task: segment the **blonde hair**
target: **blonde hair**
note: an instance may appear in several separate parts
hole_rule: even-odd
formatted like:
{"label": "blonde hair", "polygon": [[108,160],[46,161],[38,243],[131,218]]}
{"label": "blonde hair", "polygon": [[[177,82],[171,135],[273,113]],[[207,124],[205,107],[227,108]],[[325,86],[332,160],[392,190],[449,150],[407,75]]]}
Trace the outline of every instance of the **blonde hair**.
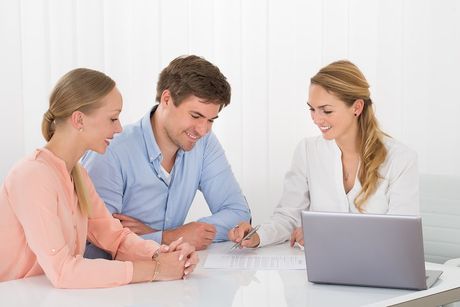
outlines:
{"label": "blonde hair", "polygon": [[[70,71],[59,79],[50,96],[49,103],[49,109],[44,113],[41,127],[43,135],[46,141],[50,141],[53,136],[57,126],[64,120],[72,115],[73,112],[78,111],[88,114],[101,106],[101,99],[107,95],[115,86],[115,82],[109,77],[101,72],[84,68],[80,68]],[[83,182],[81,171],[81,165],[77,163],[71,172],[74,183],[75,190],[78,197],[80,210],[84,215],[89,215],[91,209],[91,205],[87,193],[87,189]]]}
{"label": "blonde hair", "polygon": [[360,137],[360,154],[361,164],[358,175],[362,188],[355,200],[355,206],[360,212],[364,211],[364,204],[375,191],[380,177],[379,168],[385,160],[387,156],[387,151],[383,143],[383,139],[386,135],[380,128],[374,113],[367,80],[357,66],[346,60],[342,60],[331,63],[320,70],[316,75],[311,78],[311,84],[319,85],[351,107],[357,99],[362,99],[364,102],[363,112],[358,116],[358,122]]}

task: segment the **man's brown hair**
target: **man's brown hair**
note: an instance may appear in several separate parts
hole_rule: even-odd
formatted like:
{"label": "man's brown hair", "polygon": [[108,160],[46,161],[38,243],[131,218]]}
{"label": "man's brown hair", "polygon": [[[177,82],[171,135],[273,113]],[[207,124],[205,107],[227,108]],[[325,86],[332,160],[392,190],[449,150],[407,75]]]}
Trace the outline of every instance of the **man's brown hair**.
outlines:
{"label": "man's brown hair", "polygon": [[169,90],[174,103],[178,107],[187,96],[193,95],[208,102],[220,105],[220,109],[226,106],[230,103],[231,93],[231,88],[225,76],[220,72],[219,68],[203,58],[193,55],[181,56],[176,58],[160,73],[157,85],[157,90],[156,101],[160,102],[162,94],[164,90]]}

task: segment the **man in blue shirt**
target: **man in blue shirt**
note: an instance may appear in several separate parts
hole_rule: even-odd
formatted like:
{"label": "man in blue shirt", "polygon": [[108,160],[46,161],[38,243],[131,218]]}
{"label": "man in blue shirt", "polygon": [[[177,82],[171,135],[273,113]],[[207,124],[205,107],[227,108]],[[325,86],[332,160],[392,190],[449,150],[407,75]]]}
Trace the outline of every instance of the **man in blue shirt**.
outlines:
{"label": "man in blue shirt", "polygon": [[[210,130],[221,109],[230,103],[231,90],[226,78],[217,67],[200,57],[191,55],[175,58],[160,74],[157,86],[156,105],[137,123],[126,126],[123,132],[114,138],[104,155],[89,151],[82,160],[90,175],[98,192],[113,215],[120,220],[123,225],[144,238],[167,244],[181,237],[194,246],[197,250],[204,249],[214,241],[226,241],[228,230],[239,223],[250,219],[250,211],[240,188],[231,170],[223,149],[215,135]],[[184,222],[197,190],[202,191],[212,215],[184,225]],[[87,258],[109,258],[110,256],[92,245],[88,245],[85,254]]]}

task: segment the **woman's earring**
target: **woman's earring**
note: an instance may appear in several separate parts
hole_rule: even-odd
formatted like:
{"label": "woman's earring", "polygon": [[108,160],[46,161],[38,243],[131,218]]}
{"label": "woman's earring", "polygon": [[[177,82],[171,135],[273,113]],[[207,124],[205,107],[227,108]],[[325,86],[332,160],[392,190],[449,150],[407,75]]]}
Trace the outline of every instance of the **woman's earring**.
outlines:
{"label": "woman's earring", "polygon": [[83,128],[82,126],[79,130],[79,132],[83,132]]}
{"label": "woman's earring", "polygon": [[355,118],[358,114],[356,113],[354,113]]}

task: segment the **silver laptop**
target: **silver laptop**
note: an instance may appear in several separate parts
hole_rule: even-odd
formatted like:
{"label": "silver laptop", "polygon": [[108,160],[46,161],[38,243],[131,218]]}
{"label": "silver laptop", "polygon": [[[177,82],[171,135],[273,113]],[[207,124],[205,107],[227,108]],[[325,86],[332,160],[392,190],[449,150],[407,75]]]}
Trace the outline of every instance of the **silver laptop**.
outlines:
{"label": "silver laptop", "polygon": [[302,211],[302,222],[308,280],[315,283],[322,283],[367,286],[423,290],[431,287],[443,271],[426,271],[425,267],[423,243],[421,218],[417,216],[385,215],[340,213]]}

